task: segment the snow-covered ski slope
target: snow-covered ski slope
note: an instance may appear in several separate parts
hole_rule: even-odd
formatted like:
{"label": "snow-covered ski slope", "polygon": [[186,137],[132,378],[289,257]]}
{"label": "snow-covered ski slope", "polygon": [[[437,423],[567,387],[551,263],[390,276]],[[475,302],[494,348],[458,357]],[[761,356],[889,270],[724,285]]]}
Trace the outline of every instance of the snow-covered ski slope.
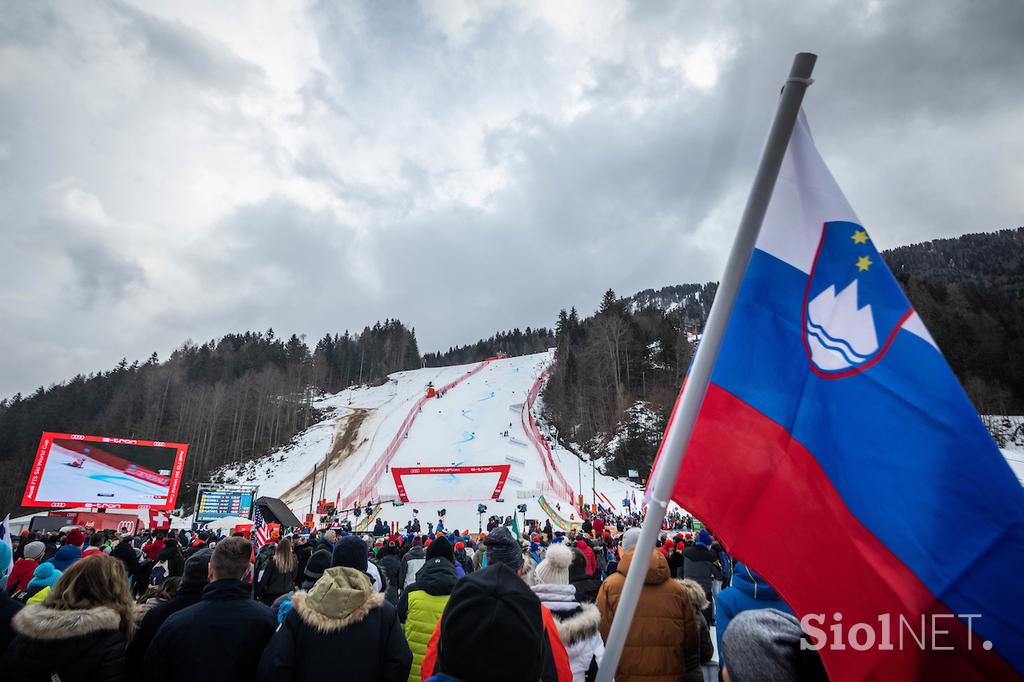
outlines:
{"label": "snow-covered ski slope", "polygon": [[[596,497],[605,506],[619,507],[634,485],[596,473],[572,453],[553,444],[545,449],[542,432],[522,405],[537,393],[552,357],[549,352],[458,366],[396,372],[383,386],[348,390],[326,398],[318,405],[331,415],[299,436],[296,443],[256,463],[242,479],[260,484],[260,494],[280,497],[301,517],[309,511],[311,498],[339,499],[344,503],[385,500],[381,517],[404,524],[416,510],[425,530],[427,521],[437,521],[437,509],[446,509],[445,527],[478,528],[477,504],[487,505],[485,517],[494,514],[511,515],[518,504],[527,503],[527,518],[546,518],[535,499],[541,494],[567,518],[576,511],[566,489],[582,495],[588,504]],[[391,469],[433,467],[484,467],[507,465],[509,469],[499,503],[491,498],[500,474],[495,473],[407,475],[402,478],[409,503],[397,508],[387,502],[400,497]],[[441,398],[426,398],[428,382],[438,389],[449,386]],[[318,469],[314,491],[312,472],[315,463]]]}

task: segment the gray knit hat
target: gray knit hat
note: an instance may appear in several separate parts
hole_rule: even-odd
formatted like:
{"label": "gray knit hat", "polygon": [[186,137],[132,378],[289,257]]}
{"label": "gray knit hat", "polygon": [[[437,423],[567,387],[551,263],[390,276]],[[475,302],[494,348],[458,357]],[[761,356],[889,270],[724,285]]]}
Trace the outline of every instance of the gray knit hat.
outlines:
{"label": "gray knit hat", "polygon": [[722,637],[722,648],[721,657],[732,681],[787,682],[791,680],[828,680],[816,651],[800,649],[800,642],[804,634],[798,621],[794,616],[775,609],[755,609],[741,612],[731,620]]}
{"label": "gray knit hat", "polygon": [[39,541],[34,541],[25,545],[24,551],[23,553],[25,558],[30,559],[35,559],[37,560],[41,558],[45,552],[45,544]]}
{"label": "gray knit hat", "polygon": [[524,565],[523,548],[516,542],[507,526],[498,526],[485,539],[487,565],[491,566],[497,563],[502,563],[517,571]]}
{"label": "gray knit hat", "polygon": [[625,552],[633,548],[637,545],[641,532],[641,528],[634,527],[625,531],[622,540],[622,551]]}

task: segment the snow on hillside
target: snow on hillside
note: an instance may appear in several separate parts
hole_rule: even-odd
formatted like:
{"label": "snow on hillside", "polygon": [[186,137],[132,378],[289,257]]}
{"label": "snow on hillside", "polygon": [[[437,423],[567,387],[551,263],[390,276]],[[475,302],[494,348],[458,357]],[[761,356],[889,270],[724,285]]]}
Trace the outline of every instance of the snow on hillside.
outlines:
{"label": "snow on hillside", "polygon": [[[498,473],[408,475],[401,477],[410,502],[399,508],[385,502],[382,518],[404,524],[416,510],[425,530],[427,521],[437,521],[436,510],[446,508],[445,526],[476,530],[478,523],[477,504],[485,503],[490,514],[512,515],[518,503],[527,503],[527,518],[545,519],[535,499],[546,484],[543,447],[533,443],[524,422],[522,405],[551,361],[549,352],[451,367],[395,372],[383,386],[351,389],[325,398],[316,405],[329,416],[300,435],[293,444],[253,463],[226,467],[219,472],[223,479],[257,483],[261,494],[282,498],[301,518],[309,511],[311,498],[345,499],[371,476],[382,457],[391,456],[389,465],[374,487],[373,500],[395,500],[399,494],[391,468],[509,466],[509,471],[500,502],[490,499],[498,480]],[[560,476],[578,495],[581,482],[586,503],[598,495],[618,508],[632,484],[591,471],[576,455],[552,443],[550,459]],[[429,383],[438,388],[460,380],[439,399],[429,398],[417,409]],[[568,520],[572,501],[548,492],[544,495]],[[312,475],[314,463],[317,467],[315,490]]]}

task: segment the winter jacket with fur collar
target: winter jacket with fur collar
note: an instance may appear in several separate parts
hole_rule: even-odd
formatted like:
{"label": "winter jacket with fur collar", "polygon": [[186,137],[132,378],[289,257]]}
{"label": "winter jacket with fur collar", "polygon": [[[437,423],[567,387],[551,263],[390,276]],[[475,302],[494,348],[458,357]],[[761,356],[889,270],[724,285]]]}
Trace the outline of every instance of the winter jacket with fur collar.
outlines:
{"label": "winter jacket with fur collar", "polygon": [[124,659],[125,639],[120,630],[120,616],[113,609],[105,607],[75,610],[57,610],[41,604],[31,604],[20,610],[12,620],[12,628],[17,635],[10,644],[0,665],[5,678],[22,682],[51,682],[54,678],[66,682],[120,682],[124,679]]}
{"label": "winter jacket with fur collar", "polygon": [[604,652],[603,641],[600,634],[601,613],[595,604],[587,603],[582,604],[576,601],[574,585],[544,584],[535,584],[530,587],[545,606],[549,609],[555,622],[559,636],[566,649],[574,682],[589,682],[594,680]]}
{"label": "winter jacket with fur collar", "polygon": [[413,658],[398,621],[396,608],[384,599],[384,594],[374,591],[367,575],[349,567],[335,567],[327,570],[321,578],[308,592],[300,591],[292,595],[291,609],[264,650],[259,667],[258,681],[263,682],[282,680],[322,682],[327,672],[343,666],[345,679],[387,682],[405,682]]}

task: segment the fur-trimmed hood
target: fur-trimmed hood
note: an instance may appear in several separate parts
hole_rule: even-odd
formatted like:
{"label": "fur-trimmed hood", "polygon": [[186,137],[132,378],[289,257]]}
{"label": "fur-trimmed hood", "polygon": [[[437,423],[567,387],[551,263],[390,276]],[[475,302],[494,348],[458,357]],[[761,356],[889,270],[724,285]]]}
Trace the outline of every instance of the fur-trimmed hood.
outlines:
{"label": "fur-trimmed hood", "polygon": [[324,575],[309,592],[299,591],[292,596],[292,609],[304,623],[318,632],[325,633],[335,632],[363,620],[373,609],[381,607],[384,602],[384,594],[374,591],[366,574],[348,567],[336,567],[327,570]]}
{"label": "fur-trimmed hood", "polygon": [[571,611],[560,611],[552,610],[552,614],[556,623],[559,637],[567,648],[576,643],[598,635],[601,618],[600,612],[595,604],[586,603]]}
{"label": "fur-trimmed hood", "polygon": [[34,640],[62,640],[108,630],[118,631],[120,627],[120,615],[113,609],[104,606],[87,609],[67,610],[59,610],[40,604],[29,604],[18,612],[11,621],[12,629],[18,634]]}

